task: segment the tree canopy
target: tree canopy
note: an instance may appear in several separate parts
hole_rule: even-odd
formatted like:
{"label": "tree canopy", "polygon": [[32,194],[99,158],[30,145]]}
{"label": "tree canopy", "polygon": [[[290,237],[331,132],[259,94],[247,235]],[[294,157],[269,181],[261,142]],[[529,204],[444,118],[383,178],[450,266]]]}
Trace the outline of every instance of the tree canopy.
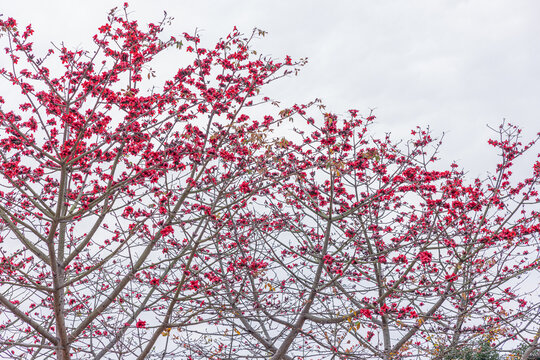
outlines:
{"label": "tree canopy", "polygon": [[[503,122],[488,143],[499,153],[499,161],[484,178],[470,179],[455,162],[446,168],[437,161],[440,142],[426,129],[414,128],[409,139],[394,140],[390,135],[379,137],[370,130],[375,117],[352,109],[342,116],[328,111],[320,101],[286,106],[264,95],[265,86],[297,71],[307,60],[265,58],[253,49],[253,42],[266,33],[256,29],[247,37],[235,29],[213,47],[203,47],[198,33],[166,38],[161,35],[170,18],[142,26],[128,17],[127,6],[110,12],[107,21],[93,37],[94,48],[72,50],[60,44],[42,55],[33,52],[32,29],[6,17],[0,21],[1,37],[10,65],[0,69],[4,85],[0,100],[0,355],[5,358],[38,359],[246,359],[353,359],[442,358],[456,349],[480,339],[502,349],[511,344],[525,344],[529,354],[539,343],[537,283],[530,277],[539,271],[539,199],[540,161],[530,163],[527,176],[512,175],[515,162],[535,149],[537,137],[523,143],[521,129]],[[178,59],[174,75],[157,85],[153,60],[164,55]]]}

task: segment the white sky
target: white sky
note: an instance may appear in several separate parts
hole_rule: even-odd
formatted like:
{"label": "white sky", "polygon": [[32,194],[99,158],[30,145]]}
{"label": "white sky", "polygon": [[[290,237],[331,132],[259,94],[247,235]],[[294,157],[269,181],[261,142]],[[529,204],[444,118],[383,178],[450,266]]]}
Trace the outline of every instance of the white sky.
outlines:
{"label": "white sky", "polygon": [[[270,91],[285,104],[306,102],[317,97],[323,99],[329,111],[343,113],[352,107],[366,114],[374,107],[379,131],[390,131],[398,136],[406,135],[417,125],[430,125],[435,134],[447,132],[442,155],[446,160],[456,160],[475,176],[491,168],[485,158],[496,160],[486,142],[490,133],[485,124],[498,125],[503,118],[523,127],[526,135],[532,136],[540,130],[540,1],[465,0],[351,1],[283,1],[279,0],[209,1],[161,1],[129,0],[132,19],[157,22],[165,10],[176,19],[171,28],[172,34],[192,33],[196,27],[201,30],[203,46],[211,47],[219,37],[224,36],[236,25],[242,32],[249,33],[254,26],[268,31],[269,35],[256,43],[257,52],[277,57],[289,54],[294,58],[309,57],[310,61],[299,76],[281,81]],[[51,41],[79,47],[89,45],[92,36],[104,21],[110,8],[123,5],[121,1],[40,0],[0,1],[0,13],[16,18],[21,25],[31,22],[36,32],[34,42],[46,46]]]}

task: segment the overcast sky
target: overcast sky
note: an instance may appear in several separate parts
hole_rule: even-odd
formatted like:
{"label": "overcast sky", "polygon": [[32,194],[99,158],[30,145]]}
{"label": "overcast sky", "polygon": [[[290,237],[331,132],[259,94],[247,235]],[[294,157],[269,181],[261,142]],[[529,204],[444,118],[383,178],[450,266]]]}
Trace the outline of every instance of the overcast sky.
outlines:
{"label": "overcast sky", "polygon": [[[443,156],[448,160],[456,160],[475,176],[489,168],[486,158],[494,159],[486,142],[490,134],[485,124],[498,125],[503,118],[524,128],[524,133],[532,136],[540,130],[540,1],[463,0],[355,1],[260,1],[256,0],[234,1],[159,1],[138,0],[129,1],[132,19],[143,21],[158,21],[165,10],[175,18],[171,28],[171,33],[193,32],[196,27],[201,30],[203,44],[210,48],[219,37],[224,36],[235,26],[247,34],[256,26],[270,33],[256,44],[257,51],[272,56],[309,57],[309,62],[300,75],[280,82],[272,91],[272,96],[280,98],[285,103],[305,102],[320,97],[332,112],[342,113],[354,107],[366,115],[373,108],[377,117],[377,132],[389,131],[401,137],[417,125],[430,125],[435,134],[446,132]],[[21,24],[32,23],[36,32],[35,43],[64,42],[75,47],[87,47],[98,26],[103,23],[110,8],[122,5],[121,1],[28,1],[0,1],[0,13],[16,18]]]}

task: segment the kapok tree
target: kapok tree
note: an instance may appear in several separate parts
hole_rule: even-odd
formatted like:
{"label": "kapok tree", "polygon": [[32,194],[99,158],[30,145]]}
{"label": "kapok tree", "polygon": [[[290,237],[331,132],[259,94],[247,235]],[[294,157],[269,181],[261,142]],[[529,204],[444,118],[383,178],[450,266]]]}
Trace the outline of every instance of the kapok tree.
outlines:
{"label": "kapok tree", "polygon": [[[142,359],[179,353],[173,341],[157,341],[172,328],[187,328],[204,321],[205,293],[216,285],[215,263],[237,250],[218,248],[214,240],[223,226],[216,222],[220,212],[234,218],[258,186],[260,155],[265,152],[266,133],[274,126],[271,117],[258,121],[248,116],[246,109],[269,100],[258,96],[261,87],[293,71],[295,64],[288,58],[281,62],[255,55],[249,48],[253,38],[264,33],[256,30],[249,38],[235,30],[212,49],[200,48],[198,35],[161,39],[160,34],[169,19],[143,27],[129,19],[126,6],[119,11],[113,10],[93,40],[95,49],[72,51],[62,45],[41,56],[33,52],[31,25],[22,30],[12,17],[0,21],[2,39],[11,65],[0,70],[6,84],[0,114],[0,174],[1,178],[0,207],[1,256],[0,275],[0,353],[2,357],[44,359],[133,358]],[[158,87],[153,80],[152,60],[164,52],[175,52],[184,64]]]}
{"label": "kapok tree", "polygon": [[497,131],[499,138],[490,142],[500,153],[500,162],[486,179],[469,181],[455,163],[445,170],[436,164],[439,143],[432,138],[429,132],[421,129],[413,130],[413,138],[401,144],[394,144],[389,137],[374,139],[368,131],[372,118],[362,119],[355,110],[345,119],[326,112],[319,121],[306,115],[303,109],[293,108],[306,122],[298,126],[300,141],[278,140],[272,153],[270,179],[275,178],[274,191],[262,191],[253,208],[267,213],[256,222],[234,225],[234,231],[227,230],[227,238],[239,239],[248,231],[252,240],[243,243],[243,253],[268,263],[264,270],[236,267],[233,271],[239,280],[226,286],[224,293],[216,292],[209,301],[231,311],[233,315],[222,321],[230,331],[216,326],[205,334],[214,340],[215,347],[205,347],[192,343],[200,356],[230,358],[235,354],[226,351],[228,347],[244,350],[237,358],[249,355],[275,359],[346,359],[441,358],[450,350],[482,341],[499,348],[533,340],[538,317],[538,300],[528,295],[538,294],[539,247],[538,186],[540,178],[540,161],[533,164],[529,177],[512,181],[511,165],[536,143],[536,139],[522,146],[519,129],[503,124]]}
{"label": "kapok tree", "polygon": [[[368,130],[372,117],[363,118],[354,110],[347,118],[325,113],[309,116],[310,106],[294,106],[275,115],[254,115],[249,108],[271,100],[260,95],[261,88],[304,64],[262,58],[250,49],[253,36],[245,38],[236,30],[211,49],[201,48],[198,35],[160,39],[167,18],[143,28],[130,19],[125,9],[112,12],[94,39],[94,51],[70,50],[61,45],[41,56],[33,53],[30,25],[22,32],[11,17],[0,23],[10,65],[0,71],[10,88],[0,111],[0,177],[1,292],[0,354],[8,358],[48,359],[245,358],[393,358],[409,356],[437,356],[480,335],[528,338],[525,331],[535,331],[529,310],[537,309],[516,286],[518,277],[538,270],[538,217],[535,211],[540,165],[537,161],[529,178],[511,181],[511,164],[535,143],[520,145],[518,129],[503,126],[492,145],[501,150],[501,162],[485,180],[469,180],[455,165],[443,170],[435,163],[437,146],[428,132],[417,130],[412,140],[395,144],[389,137],[373,138]],[[170,78],[156,87],[152,59],[171,51],[182,51],[184,64]],[[295,134],[278,134],[280,121],[291,118],[298,129]]]}

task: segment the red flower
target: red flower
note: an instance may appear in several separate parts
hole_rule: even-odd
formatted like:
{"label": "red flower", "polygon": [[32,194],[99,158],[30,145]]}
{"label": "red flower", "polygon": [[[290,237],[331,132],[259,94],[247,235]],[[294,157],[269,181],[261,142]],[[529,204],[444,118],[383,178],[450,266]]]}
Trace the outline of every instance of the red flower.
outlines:
{"label": "red flower", "polygon": [[371,310],[367,309],[360,309],[360,314],[370,319],[372,318],[372,314]]}
{"label": "red flower", "polygon": [[404,255],[402,254],[398,256],[393,258],[392,261],[395,263],[402,263],[407,264],[408,262],[407,257]]}
{"label": "red flower", "polygon": [[168,226],[164,228],[161,231],[161,235],[164,236],[168,235],[169,234],[174,233],[174,231],[172,227],[173,226]]}
{"label": "red flower", "polygon": [[139,328],[145,328],[146,326],[146,322],[141,320],[138,320],[136,324],[136,327]]}
{"label": "red flower", "polygon": [[368,331],[367,333],[367,337],[366,337],[369,342],[372,338],[373,338],[374,334],[372,331]]}
{"label": "red flower", "polygon": [[126,217],[132,214],[134,210],[133,208],[134,207],[128,206],[124,209],[123,216],[125,216]]}
{"label": "red flower", "polygon": [[285,63],[286,65],[290,65],[292,64],[292,60],[290,56],[287,55],[285,58]]}
{"label": "red flower", "polygon": [[249,193],[251,190],[249,186],[248,182],[245,181],[241,183],[239,189],[242,193]]}
{"label": "red flower", "polygon": [[419,258],[422,264],[426,265],[430,263],[432,259],[432,255],[431,253],[427,251],[422,251],[424,252],[420,252],[417,257]]}

